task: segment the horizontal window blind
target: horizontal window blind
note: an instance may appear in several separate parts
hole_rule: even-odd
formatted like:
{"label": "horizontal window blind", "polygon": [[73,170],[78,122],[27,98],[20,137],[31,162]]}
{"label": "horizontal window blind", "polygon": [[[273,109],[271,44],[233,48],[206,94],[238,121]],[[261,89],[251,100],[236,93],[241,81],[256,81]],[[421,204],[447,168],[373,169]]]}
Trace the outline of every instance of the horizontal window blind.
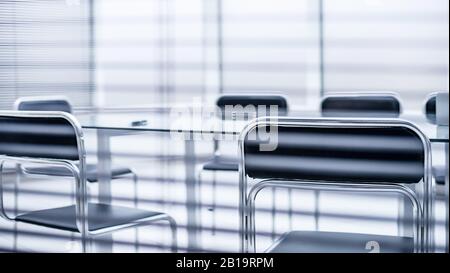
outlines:
{"label": "horizontal window blind", "polygon": [[448,91],[448,0],[394,0],[344,0],[340,1],[324,0],[213,0],[209,1],[193,0],[189,1],[177,0],[100,0],[96,2],[97,55],[99,92],[100,102],[104,105],[122,105],[125,98],[128,105],[147,104],[167,104],[190,101],[192,97],[200,96],[211,102],[219,93],[252,92],[270,93],[279,92],[288,95],[292,108],[303,109],[317,109],[322,94],[333,92],[397,92],[400,96],[405,111],[421,111],[426,95],[433,91]]}
{"label": "horizontal window blind", "polygon": [[393,91],[399,93],[405,111],[421,111],[427,94],[437,91],[448,91],[449,28],[449,1],[445,0],[338,0],[324,0],[324,87],[327,92]]}
{"label": "horizontal window blind", "polygon": [[316,0],[248,0],[244,1],[230,0],[134,0],[130,1],[114,0],[97,0],[96,5],[96,28],[98,97],[100,105],[109,106],[123,105],[124,100],[129,105],[151,104],[166,105],[182,102],[190,102],[193,97],[201,98],[212,105],[218,94],[229,92],[279,92],[288,95],[294,105],[301,107],[316,101],[319,97],[318,72],[319,41],[317,25],[318,5]]}
{"label": "horizontal window blind", "polygon": [[222,24],[223,88],[224,93],[248,92],[269,93],[281,93],[288,96],[290,107],[299,109],[312,108],[317,104],[320,95],[319,66],[320,62],[319,41],[319,0],[248,0],[244,1],[236,0],[221,0]]}
{"label": "horizontal window blind", "polygon": [[12,109],[15,98],[27,96],[54,95],[66,95],[75,106],[90,106],[93,90],[92,61],[89,0],[42,0],[24,1],[0,1],[0,109]]}
{"label": "horizontal window blind", "polygon": [[194,96],[202,96],[204,85],[204,77],[205,69],[203,45],[204,29],[203,0],[131,0],[127,1],[117,0],[95,0],[97,56],[96,54],[98,92],[97,101],[100,106],[130,106],[154,104],[159,106],[188,101]]}
{"label": "horizontal window blind", "polygon": [[[248,0],[244,1],[234,0],[93,0],[95,14],[96,78],[92,81],[90,50],[89,0],[45,1],[1,1],[0,57],[1,81],[1,109],[9,108],[15,97],[40,94],[65,94],[71,97],[76,105],[90,105],[94,96],[92,92],[94,83],[97,88],[95,95],[97,104],[101,106],[130,106],[142,104],[168,105],[173,103],[190,101],[195,96],[211,101],[221,92],[279,92],[288,95],[292,108],[317,108],[322,92],[392,91],[399,93],[406,111],[419,111],[427,94],[432,91],[448,91],[448,1],[444,0],[361,0]],[[323,41],[323,59],[321,59],[320,41]],[[322,11],[323,32],[320,31]]]}

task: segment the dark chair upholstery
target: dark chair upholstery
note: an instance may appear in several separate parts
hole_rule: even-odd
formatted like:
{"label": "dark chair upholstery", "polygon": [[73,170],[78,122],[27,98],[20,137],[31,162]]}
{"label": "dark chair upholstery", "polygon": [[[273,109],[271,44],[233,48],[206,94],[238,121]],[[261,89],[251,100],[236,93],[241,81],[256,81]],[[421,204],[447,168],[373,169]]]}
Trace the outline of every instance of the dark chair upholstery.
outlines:
{"label": "dark chair upholstery", "polygon": [[22,117],[2,116],[0,119],[0,155],[16,157],[47,158],[69,160],[79,160],[79,149],[73,126],[66,119],[51,117],[47,118],[35,117]]}
{"label": "dark chair upholstery", "polygon": [[46,99],[43,96],[42,99],[36,99],[28,98],[19,99],[16,103],[16,110],[23,111],[60,111],[68,113],[72,113],[72,107],[69,101],[63,98],[50,98]]}
{"label": "dark chair upholstery", "polygon": [[[88,216],[89,230],[94,231],[106,228],[123,225],[134,221],[160,215],[160,212],[149,211],[138,209],[118,206],[114,206],[98,203],[89,203],[88,208]],[[22,214],[17,216],[15,220],[22,222],[73,232],[78,232],[78,230],[75,219],[76,219],[75,206],[70,206],[34,211]]]}
{"label": "dark chair upholstery", "polygon": [[416,134],[405,128],[318,128],[296,127],[278,127],[278,145],[274,151],[259,151],[260,140],[245,140],[245,153],[246,159],[245,166],[248,176],[254,178],[291,178],[307,180],[316,180],[354,182],[370,182],[417,183],[422,179],[424,174],[423,158],[424,154],[422,141]]}
{"label": "dark chair upholstery", "polygon": [[[437,94],[439,93],[432,93],[428,98],[426,101],[425,106],[425,115],[428,121],[432,124],[437,124],[436,113],[436,108]],[[437,166],[433,168],[433,174],[435,178],[436,183],[440,185],[445,185],[445,177],[446,175],[445,166]]]}
{"label": "dark chair upholstery", "polygon": [[446,170],[445,166],[441,165],[439,166],[437,166],[433,167],[433,175],[437,184],[441,185],[445,185],[445,181],[447,173]]}
{"label": "dark chair upholstery", "polygon": [[449,93],[444,91],[445,92],[436,92],[429,94],[425,103],[424,109],[425,115],[427,119],[430,123],[435,124],[439,126],[449,126],[449,120],[448,116],[449,112],[449,107],[448,103],[449,99]]}
{"label": "dark chair upholstery", "polygon": [[331,232],[305,231],[293,231],[284,234],[274,243],[268,252],[275,253],[367,253],[371,250],[369,242],[376,242],[380,253],[411,253],[414,249],[413,239],[409,237],[389,236],[366,234]]}
{"label": "dark chair upholstery", "polygon": [[425,104],[425,114],[428,121],[433,124],[436,124],[436,100],[437,96],[436,94],[432,94],[428,99]]}
{"label": "dark chair upholstery", "polygon": [[[72,107],[69,101],[64,98],[44,97],[28,98],[24,97],[17,100],[15,104],[15,109],[22,111],[59,111],[68,113],[72,113]],[[38,167],[40,168],[29,167],[24,171],[29,174],[44,175],[48,174],[58,176],[70,176],[70,172],[68,170],[61,168],[52,168]],[[134,174],[131,169],[123,166],[113,166],[111,170],[111,179],[117,179],[124,175]],[[97,166],[94,164],[88,164],[86,170],[87,180],[91,183],[98,182],[98,177]],[[53,156],[43,154],[39,157],[50,158],[54,158]],[[62,149],[57,152],[64,152],[64,150]]]}
{"label": "dark chair upholstery", "polygon": [[237,160],[233,161],[228,161],[220,156],[213,156],[215,157],[211,160],[206,162],[203,166],[203,170],[214,171],[238,171],[239,168]]}
{"label": "dark chair upholstery", "polygon": [[331,95],[324,98],[321,104],[322,115],[326,117],[355,117],[359,118],[364,117],[389,117],[394,118],[399,116],[401,111],[401,105],[398,99],[393,95],[388,94],[372,95],[337,95]]}
{"label": "dark chair upholstery", "polygon": [[214,171],[235,171],[237,172],[239,168],[239,164],[238,159],[224,157],[222,156],[217,156],[212,159],[214,160],[209,161],[203,165],[203,169],[205,170]]}
{"label": "dark chair upholstery", "polygon": [[220,96],[216,103],[216,105],[221,109],[223,114],[227,110],[226,107],[229,106],[233,107],[238,106],[246,107],[248,106],[252,106],[256,108],[259,106],[263,106],[266,107],[266,115],[269,115],[270,106],[276,106],[278,111],[278,116],[285,116],[288,110],[288,105],[287,100],[284,96],[280,95],[258,94],[233,94]]}
{"label": "dark chair upholstery", "polygon": [[[28,173],[36,175],[47,175],[51,174],[53,176],[61,176],[66,177],[71,175],[70,171],[64,168],[57,167],[29,167],[24,170]],[[98,172],[96,164],[86,164],[86,175],[87,181],[93,183],[98,181]],[[119,167],[115,166],[111,171],[111,179],[117,179],[124,175],[127,175],[133,172],[131,169],[124,167]]]}

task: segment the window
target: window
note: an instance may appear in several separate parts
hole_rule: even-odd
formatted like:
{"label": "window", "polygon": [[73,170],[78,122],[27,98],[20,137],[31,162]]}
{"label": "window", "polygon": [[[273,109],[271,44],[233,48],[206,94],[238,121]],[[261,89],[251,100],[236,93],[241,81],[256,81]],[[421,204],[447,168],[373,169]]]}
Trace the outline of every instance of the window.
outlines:
{"label": "window", "polygon": [[75,106],[90,106],[93,92],[91,52],[90,45],[89,0],[65,1],[0,1],[0,110],[11,109],[16,98],[26,96],[49,95],[67,95]]}
{"label": "window", "polygon": [[[168,106],[178,103],[189,103],[196,97],[211,106],[219,93],[242,92],[276,92],[286,94],[289,98],[291,107],[300,110],[317,109],[321,95],[331,92],[398,92],[405,111],[420,111],[427,94],[436,91],[448,91],[448,0],[339,0],[79,0],[53,1],[1,1],[0,6],[0,45],[1,109],[9,109],[16,98],[22,96],[64,94],[69,96],[76,106],[131,107],[142,105]],[[92,49],[90,45],[95,45],[95,55]]]}
{"label": "window", "polygon": [[179,102],[189,101],[194,96],[202,97],[204,86],[204,78],[207,67],[204,54],[204,35],[205,19],[203,13],[203,0],[134,0],[130,1],[114,0],[99,0],[95,2],[96,18],[96,37],[97,53],[96,57],[98,92],[96,101],[99,106],[124,106],[124,101],[130,106],[149,105],[162,106]]}
{"label": "window", "polygon": [[421,111],[427,94],[437,91],[448,91],[448,50],[449,46],[448,25],[448,14],[449,2],[445,0],[433,0],[429,1],[417,0],[342,0],[338,1],[324,0],[324,39],[325,43],[324,56],[325,70],[324,74],[326,92],[339,91],[357,92],[362,91],[393,91],[399,93],[405,111]]}
{"label": "window", "polygon": [[222,4],[223,30],[222,34],[223,44],[223,92],[240,92],[245,91],[269,93],[278,92],[288,96],[290,107],[304,110],[316,106],[320,95],[319,66],[319,1],[303,0],[248,0],[244,1],[236,0],[224,0]]}
{"label": "window", "polygon": [[[323,0],[213,0],[209,1],[193,0],[189,1],[177,0],[100,0],[96,3],[97,29],[97,75],[99,92],[98,100],[102,106],[123,105],[124,98],[129,105],[169,105],[180,102],[188,102],[194,97],[199,97],[211,104],[219,93],[242,92],[279,92],[288,95],[291,107],[298,109],[317,109],[322,92],[353,92],[380,91],[398,92],[405,111],[420,111],[426,96],[430,92],[448,90],[448,0],[394,0],[343,0],[339,1]],[[323,52],[319,45],[323,40]],[[321,61],[324,66],[321,76]]]}

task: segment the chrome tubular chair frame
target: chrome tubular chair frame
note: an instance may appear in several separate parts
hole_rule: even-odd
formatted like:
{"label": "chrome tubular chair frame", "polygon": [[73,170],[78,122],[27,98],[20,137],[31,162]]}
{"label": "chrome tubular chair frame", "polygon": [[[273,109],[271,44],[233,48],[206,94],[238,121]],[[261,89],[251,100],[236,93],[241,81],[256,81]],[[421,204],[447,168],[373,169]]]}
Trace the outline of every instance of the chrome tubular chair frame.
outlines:
{"label": "chrome tubular chair frame", "polygon": [[[240,193],[239,202],[241,252],[256,252],[255,231],[255,200],[258,194],[262,189],[279,187],[284,188],[307,189],[316,190],[362,192],[370,192],[374,193],[385,192],[400,194],[408,199],[413,207],[413,222],[415,227],[413,231],[414,252],[428,252],[432,247],[432,233],[430,227],[432,214],[432,208],[431,149],[429,140],[416,126],[407,121],[396,119],[378,119],[322,118],[310,118],[306,119],[291,117],[263,117],[254,120],[246,126],[240,135],[239,140],[240,159],[239,170],[240,179],[239,188]],[[424,153],[424,175],[422,180],[423,198],[421,203],[415,192],[408,187],[401,184],[393,183],[347,183],[328,181],[308,181],[304,180],[271,178],[258,181],[252,187],[248,188],[248,179],[245,164],[244,141],[249,132],[262,125],[267,126],[306,127],[337,128],[341,127],[364,128],[402,127],[412,130],[420,139],[423,145]]]}
{"label": "chrome tubular chair frame", "polygon": [[63,112],[39,111],[16,111],[12,112],[6,111],[1,111],[0,114],[3,116],[31,118],[35,117],[50,118],[62,118],[71,124],[74,130],[78,147],[79,167],[69,160],[53,159],[43,159],[15,157],[0,155],[0,217],[10,221],[14,221],[16,216],[10,217],[5,210],[3,196],[3,170],[6,162],[18,164],[36,164],[51,165],[65,168],[71,172],[76,183],[75,213],[76,217],[76,226],[81,235],[82,252],[90,252],[90,238],[107,233],[128,228],[147,225],[156,221],[167,221],[170,226],[172,238],[172,251],[176,253],[177,249],[176,222],[172,217],[164,213],[130,222],[120,225],[98,229],[94,231],[89,231],[88,214],[88,198],[87,183],[85,171],[86,165],[86,156],[83,133],[80,125],[70,114]]}
{"label": "chrome tubular chair frame", "polygon": [[[55,95],[56,96],[33,96],[21,97],[17,99],[14,103],[13,110],[16,111],[32,111],[27,109],[23,110],[20,109],[22,104],[31,103],[59,102],[64,103],[67,108],[67,111],[63,111],[61,108],[56,111],[61,111],[72,114],[73,108],[68,97]],[[137,189],[138,177],[137,173],[132,169],[130,169],[130,175],[133,181],[135,194],[137,193]],[[38,173],[31,172],[19,165],[19,170],[26,175],[34,175],[38,176],[42,175],[46,176],[46,174]],[[127,175],[125,174],[115,178],[123,177]],[[39,110],[32,110],[35,111],[41,111]],[[47,111],[46,109],[42,111]],[[137,204],[136,205],[137,208]]]}
{"label": "chrome tubular chair frame", "polygon": [[300,189],[312,190],[333,191],[356,192],[388,192],[392,193],[395,192],[407,197],[413,206],[413,222],[415,227],[413,231],[414,235],[414,252],[420,252],[422,248],[423,235],[421,230],[423,215],[419,201],[413,191],[406,186],[393,184],[382,184],[348,183],[307,181],[297,180],[286,181],[273,179],[274,180],[264,180],[254,185],[251,189],[246,200],[247,206],[246,213],[248,218],[247,243],[245,247],[248,251],[256,252],[255,215],[255,205],[257,194],[262,190],[266,188],[277,188]]}

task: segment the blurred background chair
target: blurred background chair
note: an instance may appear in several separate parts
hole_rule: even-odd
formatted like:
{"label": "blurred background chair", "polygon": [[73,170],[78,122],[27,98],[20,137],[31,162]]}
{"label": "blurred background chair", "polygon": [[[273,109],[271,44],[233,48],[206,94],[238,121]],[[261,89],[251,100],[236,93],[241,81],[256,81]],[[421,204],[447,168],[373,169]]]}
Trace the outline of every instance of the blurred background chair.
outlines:
{"label": "blurred background chair", "polygon": [[[315,231],[291,231],[286,233],[268,249],[272,252],[367,252],[375,241],[380,252],[419,252],[427,250],[429,236],[428,227],[431,204],[429,200],[431,158],[428,139],[413,125],[402,121],[394,121],[350,119],[314,119],[310,120],[290,118],[276,120],[265,118],[253,123],[245,129],[240,138],[241,172],[240,176],[241,220],[241,244],[243,252],[256,252],[255,202],[258,193],[265,188],[279,188],[360,192],[385,194],[392,193],[398,194],[410,201],[413,207],[413,236],[394,236]],[[257,130],[268,126],[277,127],[277,147],[272,151],[261,151],[260,146],[264,141],[258,140]],[[417,185],[419,182],[423,191],[423,195],[416,194],[408,185]],[[253,180],[252,186],[248,187],[248,179]],[[422,237],[426,241],[422,245]]]}
{"label": "blurred background chair", "polygon": [[[448,102],[449,92],[435,92],[430,94],[426,100],[424,108],[424,112],[427,119],[430,123],[435,124],[439,126],[447,126],[446,130],[448,131],[448,123],[449,117],[448,106]],[[440,185],[445,185],[446,170],[445,166],[441,165],[436,165],[438,166],[433,166],[433,173],[436,183]],[[446,109],[440,109],[439,113],[437,113],[437,104],[438,96],[442,100],[446,100],[443,104],[447,106]],[[439,119],[437,118],[438,114],[440,117]]]}
{"label": "blurred background chair", "polygon": [[[442,160],[433,157],[433,174],[436,184],[435,190],[436,198],[436,202],[444,201],[445,210],[444,215],[444,225],[446,229],[446,234],[445,251],[448,252],[448,231],[449,203],[448,166],[448,142],[443,145],[433,145],[433,149],[443,148],[444,152]],[[424,109],[425,116],[430,123],[437,125],[436,132],[438,138],[448,138],[449,110],[448,106],[449,104],[449,92],[435,92],[430,94],[429,94],[425,102]],[[438,227],[437,223],[439,222],[438,214],[435,213],[435,223],[434,227]]]}
{"label": "blurred background chair", "polygon": [[430,123],[435,124],[436,124],[436,101],[437,93],[435,92],[436,93],[431,93],[427,98],[425,102],[424,108],[424,112],[427,119]]}
{"label": "blurred background chair", "polygon": [[[440,126],[449,126],[449,120],[448,108],[449,92],[434,92],[429,95],[426,100],[424,108],[424,112],[428,121],[433,124],[436,124]],[[439,103],[440,107],[436,106],[438,105],[438,99],[442,103]]]}
{"label": "blurred background chair", "polygon": [[[48,96],[44,96],[40,97],[29,97],[19,98],[15,103],[14,109],[21,111],[58,111],[72,114],[72,107],[68,99],[64,97]],[[52,167],[48,168],[41,167],[37,168],[32,168],[22,169],[25,174],[43,175],[62,176],[71,176],[71,173],[67,169],[63,168]],[[131,175],[133,180],[135,199],[135,205],[137,205],[136,203],[138,176],[131,168],[123,166],[113,166],[111,170],[111,179],[117,179],[127,175]],[[98,182],[99,173],[98,175],[97,164],[86,164],[86,175],[87,181],[93,183]]]}
{"label": "blurred background chair", "polygon": [[[82,130],[76,120],[69,114],[61,112],[47,112],[43,113],[26,111],[27,112],[0,112],[0,214],[4,219],[32,224],[62,230],[81,233],[82,252],[90,251],[89,243],[94,236],[122,229],[152,224],[156,221],[164,220],[169,222],[172,233],[172,250],[176,251],[177,246],[176,237],[176,224],[172,217],[164,213],[98,203],[89,203],[87,188],[86,156]],[[67,170],[76,181],[76,192],[75,205],[28,212],[11,216],[6,212],[3,202],[3,184],[2,180],[4,167],[7,162],[22,165],[30,164]],[[53,172],[47,172],[46,175],[51,176]]]}
{"label": "blurred background chair", "polygon": [[[229,94],[220,96],[216,102],[217,109],[220,109],[218,116],[223,122],[228,121],[238,121],[247,120],[247,121],[260,115],[265,116],[275,115],[284,116],[288,114],[288,102],[286,96],[275,94],[252,94]],[[219,140],[214,137],[213,158],[200,166],[197,177],[200,185],[202,172],[207,171],[215,172],[219,171],[226,172],[238,172],[239,168],[239,163],[237,154],[231,157],[222,155],[220,149]],[[212,207],[208,209],[213,213],[213,221],[212,232],[214,235],[215,229],[215,209],[216,199],[213,195],[212,201]],[[214,196],[216,191],[216,178],[214,175],[212,182],[212,190]],[[277,112],[270,112],[272,107],[277,107],[273,110]],[[259,106],[263,108],[258,111]]]}
{"label": "blurred background chair", "polygon": [[377,93],[369,94],[359,93],[351,94],[338,93],[326,95],[321,102],[321,112],[323,117],[357,117],[355,118],[371,117],[378,118],[382,117],[397,118],[401,113],[401,104],[397,96],[393,93]]}
{"label": "blurred background chair", "polygon": [[[216,105],[221,111],[220,116],[221,120],[236,120],[240,113],[236,112],[230,112],[229,108],[233,111],[240,106],[244,107],[252,106],[255,110],[259,106],[265,107],[266,111],[264,115],[270,115],[270,106],[277,106],[277,115],[284,116],[288,113],[288,105],[286,97],[279,95],[273,95],[241,94],[239,95],[223,95],[218,98]],[[213,171],[231,171],[238,172],[238,157],[230,158],[222,156],[220,152],[219,141],[214,139],[214,155],[213,159],[203,164],[201,168],[202,170]],[[256,112],[243,113],[251,116],[241,116],[241,120],[244,118],[248,120],[253,117],[257,117],[261,113]],[[248,111],[248,108],[243,111]]]}

